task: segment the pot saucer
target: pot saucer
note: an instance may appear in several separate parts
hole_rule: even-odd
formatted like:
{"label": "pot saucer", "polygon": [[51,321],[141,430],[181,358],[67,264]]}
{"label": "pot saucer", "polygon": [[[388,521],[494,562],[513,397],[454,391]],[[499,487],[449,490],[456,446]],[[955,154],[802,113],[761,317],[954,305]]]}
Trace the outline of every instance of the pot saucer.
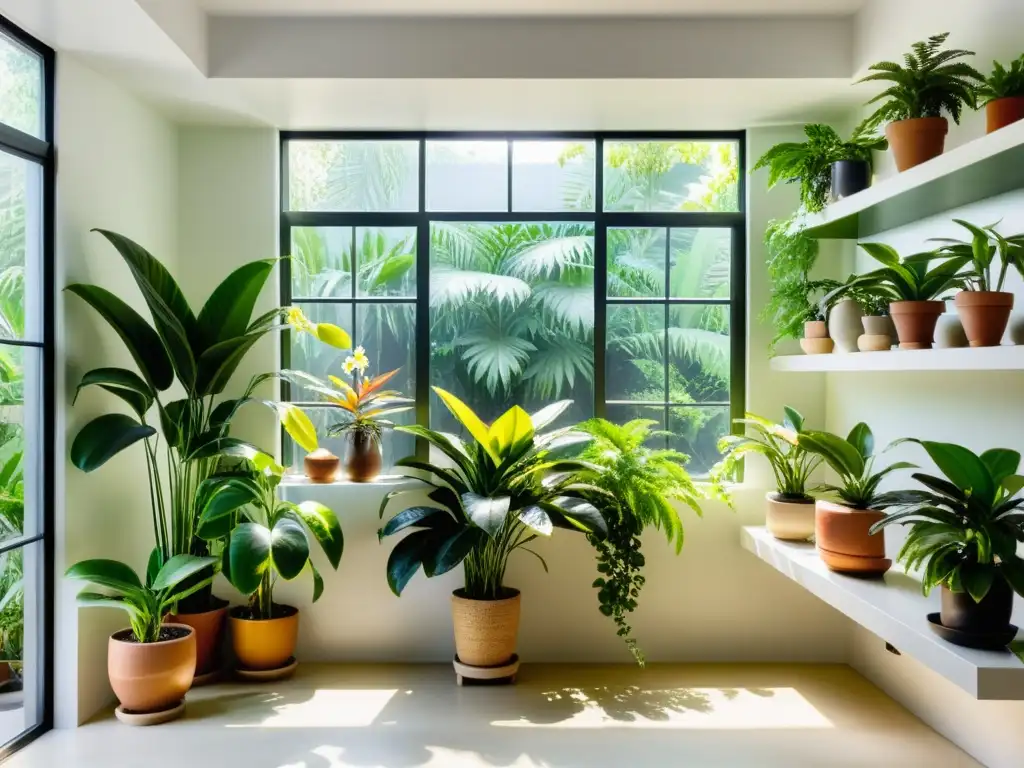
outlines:
{"label": "pot saucer", "polygon": [[884,575],[891,567],[892,563],[891,559],[881,558],[864,557],[835,552],[818,547],[819,557],[831,571],[850,575],[867,577]]}
{"label": "pot saucer", "polygon": [[211,684],[220,680],[224,674],[224,669],[217,667],[209,672],[202,674],[198,674],[193,677],[192,687],[194,688]]}
{"label": "pot saucer", "polygon": [[282,680],[291,676],[295,671],[298,665],[297,661],[294,657],[290,657],[289,661],[283,666],[275,669],[263,670],[252,670],[239,667],[235,669],[235,676],[243,680],[253,682],[268,682]]}
{"label": "pot saucer", "polygon": [[520,660],[517,654],[513,655],[507,664],[491,667],[481,667],[465,664],[460,661],[457,655],[453,657],[453,666],[457,675],[457,684],[462,686],[465,680],[484,681],[502,681],[514,683],[520,664]]}
{"label": "pot saucer", "polygon": [[121,722],[133,726],[148,726],[166,723],[181,717],[185,710],[185,702],[183,698],[178,703],[167,709],[155,712],[136,712],[124,709],[119,705],[115,710],[115,716]]}
{"label": "pot saucer", "polygon": [[1018,628],[1011,624],[1004,630],[994,633],[971,633],[946,627],[940,623],[940,613],[930,613],[927,617],[931,628],[939,637],[948,642],[960,646],[985,650],[1005,650],[1017,635]]}

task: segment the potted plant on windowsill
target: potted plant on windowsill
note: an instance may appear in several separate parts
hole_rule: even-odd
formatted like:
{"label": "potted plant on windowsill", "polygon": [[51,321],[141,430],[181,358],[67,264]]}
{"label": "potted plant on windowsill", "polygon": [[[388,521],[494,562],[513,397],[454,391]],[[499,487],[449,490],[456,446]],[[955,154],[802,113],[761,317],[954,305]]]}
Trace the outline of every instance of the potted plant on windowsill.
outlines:
{"label": "potted plant on windowsill", "polygon": [[987,133],[991,133],[1018,121],[1024,118],[1024,55],[1011,62],[1009,69],[1004,68],[999,62],[993,62],[993,71],[978,88],[979,106],[984,106],[986,111]]}
{"label": "potted plant on windowsill", "polygon": [[942,50],[950,33],[943,33],[913,45],[911,53],[905,55],[905,66],[892,62],[880,62],[869,67],[872,73],[857,82],[885,81],[892,83],[884,92],[871,99],[868,104],[885,101],[857,130],[857,134],[873,133],[883,124],[898,170],[904,171],[942,154],[948,125],[944,112],[958,125],[964,105],[976,108],[976,90],[984,79],[978,71],[959,59],[974,55],[971,51],[956,49]]}
{"label": "potted plant on windowsill", "polygon": [[[971,264],[971,269],[964,277],[964,290],[955,295],[956,308],[971,347],[997,346],[1001,343],[1014,303],[1014,294],[1003,290],[1008,269],[1012,264],[1024,277],[1024,234],[1005,238],[995,231],[995,225],[981,228],[964,220],[954,219],[956,223],[968,230],[972,237],[970,242],[936,237],[930,241],[944,243],[939,252],[945,255],[967,258]],[[993,280],[992,267],[998,255],[999,269],[997,278]]]}
{"label": "potted plant on windowsill", "polygon": [[896,523],[912,527],[897,558],[911,571],[921,567],[922,587],[926,596],[936,585],[942,588],[940,613],[927,616],[933,630],[948,642],[969,647],[1002,649],[1014,638],[1018,630],[1011,625],[1014,592],[1024,597],[1024,562],[1017,555],[1018,541],[1024,539],[1024,499],[1017,495],[1024,486],[1024,478],[1018,472],[1021,456],[1017,451],[992,448],[979,456],[959,445],[910,439],[923,447],[944,477],[915,473],[912,477],[924,486],[923,490],[902,490],[881,495],[881,502],[897,510],[873,526],[874,531]]}
{"label": "potted plant on windowsill", "polygon": [[891,560],[886,558],[884,531],[872,536],[870,528],[885,517],[884,508],[878,488],[882,480],[891,472],[917,466],[906,462],[896,462],[878,472],[874,472],[874,437],[868,425],[862,422],[853,428],[846,439],[825,431],[811,431],[800,434],[799,443],[805,450],[821,457],[839,475],[839,484],[824,484],[818,489],[838,497],[838,504],[819,498],[816,503],[815,522],[815,541],[820,557],[830,569],[838,572],[865,575],[882,575],[891,567]]}
{"label": "potted plant on windowsill", "polygon": [[810,476],[822,461],[820,457],[805,450],[798,442],[804,426],[804,417],[793,408],[786,406],[784,423],[780,425],[750,413],[743,419],[734,420],[735,424],[744,424],[753,435],[728,435],[719,440],[719,449],[723,456],[722,461],[712,470],[711,479],[718,486],[736,475],[740,462],[748,455],[759,454],[765,457],[770,465],[776,481],[776,491],[767,494],[766,528],[774,537],[784,540],[804,541],[812,537],[815,529],[815,499],[807,490]]}
{"label": "potted plant on windowsill", "polygon": [[[590,438],[570,428],[539,434],[571,405],[571,401],[557,402],[531,415],[516,405],[488,426],[456,396],[435,387],[434,391],[472,438],[470,442],[420,426],[400,426],[395,429],[420,437],[452,463],[444,466],[407,457],[397,463],[428,484],[431,507],[418,504],[397,512],[379,531],[380,539],[414,529],[394,546],[387,563],[388,585],[399,597],[414,574],[422,567],[427,578],[442,575],[463,564],[466,585],[452,594],[452,610],[456,649],[455,665],[458,676],[513,678],[518,662],[515,657],[520,611],[520,592],[503,584],[509,556],[521,548],[546,563],[528,545],[539,537],[550,537],[555,527],[602,536],[608,532],[604,517],[591,501],[595,495],[606,496],[598,487],[578,481],[580,472],[598,469],[585,461],[558,458],[555,451]],[[381,518],[390,500],[421,491],[400,490],[387,493],[380,508]]]}
{"label": "potted plant on windowsill", "polygon": [[[155,551],[151,554],[145,585],[130,566],[117,561],[100,559],[79,562],[67,570],[66,577],[86,582],[101,591],[85,591],[78,594],[78,604],[85,607],[112,607],[128,612],[130,627],[111,634],[108,646],[108,673],[111,685],[120,703],[117,712],[118,718],[132,724],[149,725],[177,718],[184,710],[183,698],[191,686],[196,664],[196,640],[193,628],[185,624],[163,623],[163,617],[180,601],[206,587],[213,578],[210,568],[215,558],[175,555],[159,568],[160,553]],[[183,583],[204,573],[210,574],[186,588]]]}

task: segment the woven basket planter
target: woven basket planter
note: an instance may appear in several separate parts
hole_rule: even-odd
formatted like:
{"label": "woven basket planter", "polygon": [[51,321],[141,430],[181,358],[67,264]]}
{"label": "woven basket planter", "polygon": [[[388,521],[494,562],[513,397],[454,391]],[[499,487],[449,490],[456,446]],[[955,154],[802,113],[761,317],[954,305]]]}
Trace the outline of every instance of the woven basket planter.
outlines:
{"label": "woven basket planter", "polygon": [[459,661],[466,665],[478,667],[494,667],[507,664],[515,654],[521,607],[521,597],[518,590],[508,589],[509,597],[496,600],[473,600],[465,597],[461,589],[454,592],[452,598],[452,612],[456,649]]}

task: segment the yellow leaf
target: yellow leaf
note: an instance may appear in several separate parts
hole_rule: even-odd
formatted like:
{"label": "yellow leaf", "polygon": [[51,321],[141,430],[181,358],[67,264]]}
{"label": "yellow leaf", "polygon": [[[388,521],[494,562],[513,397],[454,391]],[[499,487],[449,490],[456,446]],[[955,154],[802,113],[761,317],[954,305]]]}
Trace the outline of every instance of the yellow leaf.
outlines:
{"label": "yellow leaf", "polygon": [[311,452],[317,449],[318,441],[315,428],[311,421],[301,408],[295,405],[280,404],[278,411],[281,423],[285,430],[299,446],[307,452]]}
{"label": "yellow leaf", "polygon": [[350,385],[342,379],[333,375],[329,375],[328,378],[341,392],[346,394],[351,391],[354,391]]}
{"label": "yellow leaf", "polygon": [[489,443],[499,455],[503,455],[514,445],[521,441],[531,439],[534,431],[532,421],[528,413],[519,406],[513,406],[496,420],[490,427],[488,431]]}
{"label": "yellow leaf", "polygon": [[501,462],[500,455],[496,453],[490,444],[488,427],[475,413],[471,408],[454,395],[438,387],[433,387],[434,390],[443,401],[455,418],[468,430],[470,434],[485,450],[497,466]]}
{"label": "yellow leaf", "polygon": [[348,333],[338,326],[330,323],[320,323],[316,325],[315,333],[318,339],[323,342],[338,349],[351,349],[351,338]]}

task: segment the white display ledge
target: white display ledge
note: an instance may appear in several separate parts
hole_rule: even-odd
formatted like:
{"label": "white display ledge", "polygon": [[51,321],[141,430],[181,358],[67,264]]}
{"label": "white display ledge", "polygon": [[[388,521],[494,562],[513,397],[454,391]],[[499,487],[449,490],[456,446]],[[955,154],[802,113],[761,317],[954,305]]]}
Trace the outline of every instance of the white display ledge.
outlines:
{"label": "white display ledge", "polygon": [[786,542],[775,539],[762,527],[744,527],[741,532],[742,546],[831,606],[895,647],[902,653],[914,658],[980,700],[1024,700],[1024,664],[1011,652],[973,650],[946,643],[931,631],[926,614],[938,611],[939,596],[936,590],[927,598],[921,594],[920,582],[904,573],[896,566],[882,579],[861,579],[830,572],[818,557],[813,544]]}
{"label": "white display ledge", "polygon": [[893,350],[877,352],[835,353],[828,354],[779,356],[771,359],[770,366],[773,371],[794,372],[922,371],[951,371],[956,370],[1003,371],[1024,370],[1024,346],[1006,346],[975,348],[968,347],[925,350]]}
{"label": "white display ledge", "polygon": [[878,183],[861,192],[827,206],[822,212],[804,217],[804,223],[810,236],[821,239],[850,239],[863,238],[949,210],[1021,188],[1024,184],[1024,120],[957,147],[933,159]]}

